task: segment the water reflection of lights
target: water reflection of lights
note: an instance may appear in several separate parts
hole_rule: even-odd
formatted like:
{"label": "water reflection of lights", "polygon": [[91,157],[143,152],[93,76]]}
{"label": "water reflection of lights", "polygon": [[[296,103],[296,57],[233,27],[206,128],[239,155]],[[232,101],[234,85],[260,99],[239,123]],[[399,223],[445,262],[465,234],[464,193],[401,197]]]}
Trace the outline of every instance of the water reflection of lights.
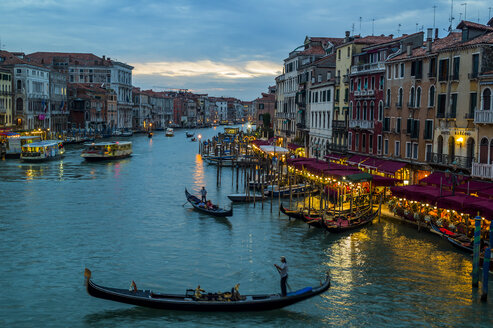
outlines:
{"label": "water reflection of lights", "polygon": [[195,161],[195,167],[193,175],[194,183],[197,187],[200,186],[204,186],[205,181],[204,176],[204,169],[203,160],[200,154],[196,154]]}
{"label": "water reflection of lights", "polygon": [[64,160],[60,161],[59,166],[59,179],[62,180],[63,180],[64,176],[64,165],[63,161]]}

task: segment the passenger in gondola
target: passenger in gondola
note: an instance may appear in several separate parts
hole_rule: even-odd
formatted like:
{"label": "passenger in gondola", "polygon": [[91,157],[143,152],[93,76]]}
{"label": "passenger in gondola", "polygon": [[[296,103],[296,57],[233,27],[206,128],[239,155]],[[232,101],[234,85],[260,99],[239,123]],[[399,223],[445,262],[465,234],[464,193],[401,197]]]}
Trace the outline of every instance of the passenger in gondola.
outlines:
{"label": "passenger in gondola", "polygon": [[210,200],[207,200],[206,205],[208,209],[213,209],[214,206]]}
{"label": "passenger in gondola", "polygon": [[239,286],[240,284],[238,283],[232,288],[231,293],[231,299],[232,301],[236,301],[240,300]]}

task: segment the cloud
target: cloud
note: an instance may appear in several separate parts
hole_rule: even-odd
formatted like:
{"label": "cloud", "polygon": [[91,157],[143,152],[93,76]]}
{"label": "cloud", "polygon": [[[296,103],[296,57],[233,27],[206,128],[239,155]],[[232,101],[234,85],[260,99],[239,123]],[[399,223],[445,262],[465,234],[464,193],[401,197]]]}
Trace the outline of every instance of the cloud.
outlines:
{"label": "cloud", "polygon": [[210,78],[225,79],[250,79],[267,76],[274,77],[281,73],[281,64],[267,61],[249,61],[237,63],[216,62],[209,60],[200,60],[198,61],[178,61],[174,62],[170,61],[141,63],[133,63],[130,65],[134,66],[133,75],[155,75],[167,77],[191,77],[206,76]]}

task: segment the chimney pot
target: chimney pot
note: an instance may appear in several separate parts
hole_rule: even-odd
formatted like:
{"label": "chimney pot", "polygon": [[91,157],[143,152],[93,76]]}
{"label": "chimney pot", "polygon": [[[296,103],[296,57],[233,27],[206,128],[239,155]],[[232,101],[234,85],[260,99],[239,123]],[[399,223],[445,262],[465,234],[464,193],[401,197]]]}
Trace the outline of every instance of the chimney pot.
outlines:
{"label": "chimney pot", "polygon": [[435,30],[435,39],[438,39],[438,33],[439,31],[437,27]]}
{"label": "chimney pot", "polygon": [[433,35],[433,30],[432,28],[428,28],[427,31],[427,40],[431,40]]}

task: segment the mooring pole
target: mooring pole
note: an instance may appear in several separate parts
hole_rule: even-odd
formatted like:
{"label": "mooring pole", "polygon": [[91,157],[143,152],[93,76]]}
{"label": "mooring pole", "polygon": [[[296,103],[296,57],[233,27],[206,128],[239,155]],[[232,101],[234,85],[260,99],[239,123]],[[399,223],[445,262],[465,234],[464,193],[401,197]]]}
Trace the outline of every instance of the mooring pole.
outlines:
{"label": "mooring pole", "polygon": [[478,216],[475,217],[475,229],[474,233],[473,256],[473,261],[472,282],[472,286],[474,287],[478,287],[479,275],[479,271],[480,249],[480,244],[481,222],[481,218],[478,212]]}

